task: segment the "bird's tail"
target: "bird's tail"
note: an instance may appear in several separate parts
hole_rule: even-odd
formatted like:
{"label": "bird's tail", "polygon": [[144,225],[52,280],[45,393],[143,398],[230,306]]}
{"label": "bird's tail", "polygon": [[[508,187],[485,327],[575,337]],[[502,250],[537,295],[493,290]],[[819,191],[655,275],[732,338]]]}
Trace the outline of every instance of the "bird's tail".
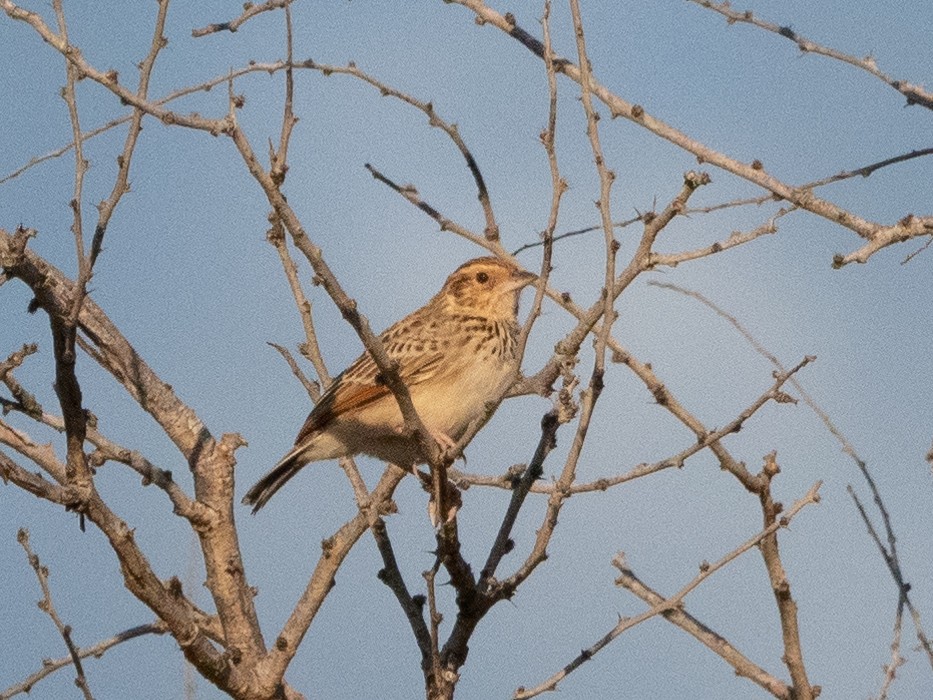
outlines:
{"label": "bird's tail", "polygon": [[257,513],[279,489],[301,469],[306,465],[307,461],[302,458],[302,450],[297,447],[290,452],[273,468],[254,484],[242,499],[243,504],[253,506],[252,513]]}

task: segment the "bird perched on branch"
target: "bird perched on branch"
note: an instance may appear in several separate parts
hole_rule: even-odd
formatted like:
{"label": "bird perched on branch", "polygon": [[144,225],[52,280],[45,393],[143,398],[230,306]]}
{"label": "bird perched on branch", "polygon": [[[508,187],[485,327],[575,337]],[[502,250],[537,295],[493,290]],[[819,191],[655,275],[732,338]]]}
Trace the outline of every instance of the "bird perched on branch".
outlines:
{"label": "bird perched on branch", "polygon": [[[431,435],[444,447],[454,446],[474,420],[483,417],[489,402],[498,399],[517,369],[517,315],[520,292],[537,277],[499,258],[483,257],[466,262],[449,276],[440,292],[422,307],[384,331],[380,339],[389,357],[397,362],[399,376],[408,387],[414,407]],[[426,461],[416,436],[404,433],[404,422],[396,398],[385,385],[369,352],[363,354],[333,381],[312,410],[298,434],[293,449],[248,491],[242,502],[253,507],[254,513],[307,463],[363,453],[407,468]]]}

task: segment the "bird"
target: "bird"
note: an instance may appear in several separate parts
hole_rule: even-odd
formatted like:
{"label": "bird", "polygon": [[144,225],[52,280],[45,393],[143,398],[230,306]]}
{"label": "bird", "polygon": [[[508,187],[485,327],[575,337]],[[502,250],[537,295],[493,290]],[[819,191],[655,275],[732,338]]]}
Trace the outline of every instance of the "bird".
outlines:
{"label": "bird", "polygon": [[[485,415],[488,403],[499,399],[518,371],[518,306],[522,289],[538,278],[510,262],[494,257],[479,257],[462,264],[446,280],[441,290],[422,307],[386,329],[379,337],[388,356],[398,363],[398,374],[409,390],[413,405],[431,436],[444,448],[450,448],[460,439],[472,422]],[[371,355],[366,351],[332,382],[308,415],[290,451],[246,493],[242,501],[255,515],[284,484],[309,463],[363,454],[410,469],[427,461],[416,436],[404,432],[404,421],[395,396],[386,386]]]}

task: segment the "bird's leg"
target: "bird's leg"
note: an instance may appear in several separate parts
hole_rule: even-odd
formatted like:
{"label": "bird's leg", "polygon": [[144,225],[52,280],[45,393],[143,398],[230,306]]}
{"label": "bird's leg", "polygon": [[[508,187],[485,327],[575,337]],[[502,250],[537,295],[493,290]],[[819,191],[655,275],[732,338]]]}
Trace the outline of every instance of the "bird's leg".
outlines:
{"label": "bird's leg", "polygon": [[441,450],[446,452],[456,447],[456,442],[445,433],[441,431],[428,428],[428,431],[431,436],[437,443]]}
{"label": "bird's leg", "polygon": [[[457,445],[456,441],[442,431],[432,428],[429,426],[425,426],[429,435],[437,444],[442,454],[441,457],[447,457],[450,450],[454,449]],[[404,424],[394,426],[394,432],[399,435],[411,436],[414,439],[415,435],[408,435]]]}

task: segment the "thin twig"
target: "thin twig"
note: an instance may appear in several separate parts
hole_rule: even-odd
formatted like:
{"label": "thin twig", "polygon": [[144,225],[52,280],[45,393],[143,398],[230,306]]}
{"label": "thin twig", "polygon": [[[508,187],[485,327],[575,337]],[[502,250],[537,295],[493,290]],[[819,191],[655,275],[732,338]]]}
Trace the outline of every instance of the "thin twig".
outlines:
{"label": "thin twig", "polygon": [[[84,660],[89,657],[100,658],[110,649],[124,642],[146,635],[162,635],[168,630],[162,622],[156,622],[129,628],[109,638],[85,647],[76,647],[77,657]],[[31,674],[22,681],[0,691],[0,700],[9,700],[19,694],[28,694],[38,682],[56,671],[73,664],[75,659],[70,655],[56,659],[44,659],[40,669]]]}
{"label": "thin twig", "polygon": [[[818,492],[822,482],[817,481],[803,497],[796,501],[781,519],[770,524],[757,534],[712,564],[703,564],[699,574],[673,596],[654,603],[650,609],[634,617],[621,619],[612,629],[595,643],[583,651],[562,669],[540,684],[532,688],[519,688],[513,696],[516,700],[534,697],[542,693],[555,690],[560,682],[624,632],[653,617],[681,610],[684,598],[714,573],[777,532],[780,528],[787,527],[795,516],[807,505],[818,503],[820,499]],[[623,557],[619,555],[612,562],[620,570],[620,576],[616,581],[617,585],[628,588],[633,581],[640,583],[626,564]],[[791,694],[783,696],[789,699]]]}
{"label": "thin twig", "polygon": [[900,654],[902,630],[903,614],[905,602],[902,597],[898,602],[895,618],[892,642],[890,646],[891,652],[891,662],[884,665],[884,678],[876,700],[887,700],[889,691],[896,678],[897,671],[907,660]]}
{"label": "thin twig", "polygon": [[904,580],[895,552],[885,547],[866,510],[851,485],[847,486],[848,492],[854,501],[861,517],[872,539],[878,548],[886,565],[899,588],[899,598],[906,606],[911,614],[920,646],[926,654],[928,660],[933,668],[933,646],[921,627],[919,611],[914,607],[909,597],[910,584]]}
{"label": "thin twig", "polygon": [[[66,85],[62,92],[62,96],[67,106],[72,130],[73,142],[75,146],[75,163],[74,192],[70,203],[73,213],[73,222],[71,228],[75,243],[78,274],[77,292],[71,303],[71,308],[67,316],[64,353],[74,355],[74,330],[91,272],[89,262],[85,253],[83,238],[82,204],[83,194],[83,179],[89,164],[84,158],[80,124],[75,93],[75,84],[79,76],[74,64],[66,60],[65,64],[67,76]],[[61,0],[53,0],[53,7],[58,25],[60,35],[67,46],[68,43],[67,26]]]}
{"label": "thin twig", "polygon": [[[782,633],[783,651],[781,659],[789,671],[793,685],[793,700],[814,700],[820,693],[820,689],[811,685],[804,662],[797,605],[792,596],[790,583],[781,559],[777,535],[774,530],[760,541],[759,551],[765,564],[778,613]],[[764,526],[769,527],[785,522],[787,517],[783,512],[783,505],[772,497],[772,480],[780,471],[774,451],[764,457],[764,465],[759,475],[759,480],[762,484],[758,494]]]}
{"label": "thin twig", "polygon": [[320,386],[315,382],[307,377],[298,365],[288,349],[281,345],[271,342],[266,343],[279,352],[288,365],[295,377],[301,382],[312,401],[315,402],[320,398],[321,394]]}
{"label": "thin twig", "polygon": [[264,12],[279,9],[284,7],[287,9],[293,0],[269,0],[260,4],[255,4],[248,2],[244,4],[244,12],[238,17],[232,20],[224,22],[213,23],[202,28],[192,29],[192,37],[199,38],[211,34],[224,31],[235,32],[246,22],[252,18]]}
{"label": "thin twig", "polygon": [[[804,402],[819,418],[827,430],[840,444],[844,453],[851,458],[867,483],[884,525],[888,547],[884,546],[851,486],[848,487],[852,496],[896,583],[911,613],[917,636],[933,667],[933,648],[920,623],[920,617],[909,598],[909,584],[905,581],[897,553],[896,540],[890,515],[884,503],[879,489],[866,463],[858,454],[852,444],[835,424],[826,411],[822,409],[795,378],[791,377],[789,381]],[[758,353],[765,357],[780,371],[784,371],[783,364],[756,339],[738,320],[700,293],[673,284],[651,281],[651,285],[680,293],[695,299],[729,322]]]}
{"label": "thin twig", "polygon": [[22,387],[13,375],[13,370],[21,366],[28,356],[38,352],[38,346],[33,343],[23,345],[20,350],[11,353],[5,361],[0,364],[0,381],[8,388],[16,402],[9,407],[4,403],[4,414],[11,409],[18,410],[31,417],[42,416],[42,407],[35,396]]}
{"label": "thin twig", "polygon": [[285,98],[278,151],[273,150],[270,145],[271,156],[270,177],[280,186],[284,182],[288,169],[287,159],[288,149],[292,131],[298,120],[293,111],[294,91],[293,60],[293,31],[290,0],[284,2],[286,33],[286,49]]}
{"label": "thin twig", "polygon": [[82,692],[86,700],[94,700],[89,687],[78,650],[71,637],[71,627],[63,623],[58,614],[53,602],[48,582],[49,571],[41,562],[36,554],[32,551],[29,541],[29,532],[22,527],[18,532],[17,539],[25,551],[30,565],[35,573],[42,591],[43,597],[39,604],[39,608],[49,616],[57,628],[65,643],[74,666],[76,675],[75,684]]}
{"label": "thin twig", "polygon": [[428,680],[430,686],[443,682],[443,674],[441,666],[441,660],[439,640],[439,628],[443,618],[437,608],[435,585],[436,576],[441,562],[438,558],[431,569],[425,571],[422,575],[426,583],[427,599],[430,627],[430,644],[429,648],[430,670]]}
{"label": "thin twig", "polygon": [[[734,418],[718,429],[710,432],[698,439],[686,448],[675,454],[656,462],[639,464],[628,471],[613,477],[603,477],[593,481],[572,484],[569,488],[563,488],[571,495],[588,492],[604,491],[615,486],[670,468],[682,468],[688,458],[717,443],[728,435],[738,432],[752,416],[770,401],[785,403],[790,399],[781,389],[785,383],[792,380],[795,374],[808,364],[811,358],[807,358],[790,370],[777,375],[773,384],[754,401]],[[515,476],[511,474],[492,476],[468,473],[457,470],[452,472],[453,478],[470,486],[489,486],[510,490],[515,488]],[[530,488],[531,493],[550,494],[560,487],[556,482],[547,482],[537,481]]]}
{"label": "thin twig", "polygon": [[[116,207],[124,194],[129,191],[128,176],[132,159],[142,125],[143,111],[137,107],[131,115],[130,124],[121,155],[117,159],[118,171],[111,194],[99,207],[99,216],[92,242],[89,258],[89,275],[92,274],[95,263],[103,245],[103,241],[108,224]],[[159,52],[168,44],[164,32],[169,0],[159,0],[159,7],[149,52],[139,67],[140,75],[136,94],[142,100],[148,100],[148,92],[151,75]],[[79,143],[80,133],[74,142]]]}
{"label": "thin twig", "polygon": [[750,11],[741,11],[733,10],[729,2],[716,3],[711,0],[689,0],[694,3],[725,16],[729,24],[746,23],[783,37],[795,43],[802,52],[820,55],[846,63],[865,71],[882,81],[906,97],[908,105],[918,104],[933,110],[933,93],[927,92],[923,87],[890,77],[878,68],[874,58],[870,55],[864,58],[859,58],[819,44],[802,36],[789,27],[776,24],[759,19]]}
{"label": "thin twig", "polygon": [[901,264],[903,265],[909,263],[913,258],[927,250],[933,242],[933,234],[931,234],[929,239],[921,246],[916,250],[909,254],[902,260]]}
{"label": "thin twig", "polygon": [[448,122],[439,116],[432,103],[420,100],[386,84],[358,68],[354,62],[350,62],[346,67],[314,63],[309,61],[305,63],[326,75],[341,74],[353,76],[373,86],[384,96],[393,97],[422,111],[428,118],[430,126],[438,128],[446,134],[461,153],[474,180],[477,190],[477,197],[481,205],[485,219],[484,237],[490,243],[499,243],[499,229],[484,178],[476,160],[463,139],[456,124]]}
{"label": "thin twig", "polygon": [[432,649],[436,649],[436,639],[425,623],[423,616],[424,597],[417,599],[410,594],[400,570],[384,520],[378,517],[373,519],[370,528],[383,561],[383,568],[378,573],[378,578],[392,590],[408,620],[422,657],[422,668],[427,669],[432,664]]}
{"label": "thin twig", "polygon": [[400,185],[389,178],[371,164],[366,163],[365,167],[377,181],[381,182],[389,187],[437,222],[441,231],[451,231],[464,238],[471,241],[496,254],[502,248],[496,243],[490,243],[481,236],[462,226],[445,216],[421,197],[417,189],[412,185]]}
{"label": "thin twig", "polygon": [[[622,117],[648,130],[657,136],[696,156],[702,163],[709,163],[761,187],[777,197],[852,231],[867,241],[862,247],[848,254],[834,256],[834,267],[840,267],[853,262],[865,262],[876,252],[890,245],[916,237],[933,233],[933,216],[904,216],[895,223],[885,224],[861,217],[829,200],[817,197],[812,190],[794,187],[778,179],[762,168],[760,162],[747,163],[739,161],[711,148],[649,114],[643,106],[630,103],[594,80],[591,84],[591,93],[608,107],[613,117]],[[503,15],[481,0],[449,0],[449,2],[467,7],[475,14],[477,23],[492,25],[516,40],[539,58],[543,58],[543,43],[516,23],[515,17],[510,13]],[[555,55],[553,59],[559,72],[579,84],[583,79],[581,69],[570,60]]]}
{"label": "thin twig", "polygon": [[[555,242],[597,231],[603,231],[603,224],[598,224],[568,231],[553,236],[553,241]],[[643,221],[643,215],[638,215],[629,219],[613,222],[613,227],[617,229],[622,229],[639,222]],[[511,255],[515,256],[527,250],[544,245],[544,241],[541,240],[533,242],[527,243],[512,251]]]}
{"label": "thin twig", "polygon": [[734,231],[725,239],[697,249],[675,253],[652,253],[650,264],[654,266],[663,266],[676,267],[680,263],[701,258],[720,253],[731,248],[749,243],[763,236],[776,233],[778,229],[776,224],[777,220],[797,209],[794,205],[781,209],[761,225],[747,232]]}
{"label": "thin twig", "polygon": [[[331,384],[331,377],[325,364],[317,338],[313,317],[313,307],[302,287],[299,279],[297,266],[292,259],[288,249],[285,237],[285,231],[280,220],[276,220],[267,233],[267,240],[275,247],[280,259],[281,264],[298,311],[305,333],[305,341],[299,347],[300,352],[311,362],[323,388],[325,389]],[[313,400],[317,400],[317,396],[312,395]]]}

